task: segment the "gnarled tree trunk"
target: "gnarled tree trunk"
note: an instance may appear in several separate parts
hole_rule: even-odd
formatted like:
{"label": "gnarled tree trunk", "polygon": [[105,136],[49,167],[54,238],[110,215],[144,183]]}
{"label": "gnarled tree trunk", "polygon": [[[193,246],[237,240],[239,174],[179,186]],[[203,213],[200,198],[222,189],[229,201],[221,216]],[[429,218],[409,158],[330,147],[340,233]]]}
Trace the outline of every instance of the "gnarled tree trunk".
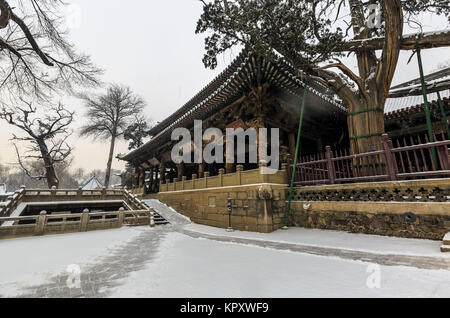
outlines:
{"label": "gnarled tree trunk", "polygon": [[37,140],[41,154],[42,159],[44,163],[46,173],[45,176],[49,189],[50,189],[54,187],[59,188],[59,180],[55,169],[53,160],[49,152],[48,148],[44,140],[39,140],[38,142]]}
{"label": "gnarled tree trunk", "polygon": [[110,149],[108,160],[104,186],[107,188],[109,188],[110,184],[111,174],[112,164],[115,147],[116,137],[116,133],[113,133],[111,140]]}
{"label": "gnarled tree trunk", "polygon": [[[385,41],[381,59],[378,59],[373,49],[363,49],[355,52],[357,59],[359,71],[359,79],[361,83],[357,100],[348,100],[349,108],[349,115],[348,120],[351,143],[351,153],[356,154],[381,149],[381,135],[385,133],[384,116],[384,106],[387,99],[399,56],[401,47],[401,42],[403,30],[403,14],[400,0],[382,0],[381,4],[384,14],[385,28],[386,30]],[[371,33],[366,24],[360,0],[350,0],[352,19],[354,24],[355,40],[369,39]]]}

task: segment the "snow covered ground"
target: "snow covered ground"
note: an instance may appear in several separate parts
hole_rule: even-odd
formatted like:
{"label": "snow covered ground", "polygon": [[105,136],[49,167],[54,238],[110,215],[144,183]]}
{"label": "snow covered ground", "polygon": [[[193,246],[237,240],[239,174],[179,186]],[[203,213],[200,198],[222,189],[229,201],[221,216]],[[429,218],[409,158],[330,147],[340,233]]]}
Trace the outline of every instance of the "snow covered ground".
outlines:
{"label": "snow covered ground", "polygon": [[186,230],[220,236],[251,239],[265,241],[300,244],[305,246],[334,248],[367,252],[386,255],[391,254],[441,257],[450,259],[450,253],[445,254],[440,252],[441,241],[399,238],[382,236],[359,234],[334,231],[328,231],[300,228],[291,228],[287,230],[280,230],[269,234],[237,231],[229,233],[222,229],[210,227],[192,223],[184,227]]}
{"label": "snow covered ground", "polygon": [[20,295],[22,289],[32,286],[42,284],[55,275],[66,271],[69,265],[76,264],[82,267],[83,265],[100,261],[107,254],[119,246],[125,244],[138,235],[142,231],[137,228],[123,228],[118,230],[98,231],[94,232],[24,238],[5,240],[0,240],[0,296],[13,296]]}
{"label": "snow covered ground", "polygon": [[[439,253],[440,242],[381,237],[330,231],[311,230],[294,228],[269,234],[240,232],[228,233],[221,229],[186,223],[153,228],[144,227],[0,241],[0,296],[75,297],[252,297],[450,297],[450,255]],[[66,290],[66,268],[72,264],[80,266],[82,273],[80,291]],[[349,251],[344,258],[335,253],[327,254],[327,249]],[[425,260],[425,268],[415,264],[415,260]],[[301,251],[288,249],[293,246],[307,247]],[[386,266],[386,260],[395,260],[395,266]],[[306,252],[321,248],[320,255]]]}
{"label": "snow covered ground", "polygon": [[[131,274],[111,296],[116,297],[267,297],[450,297],[450,272],[443,270],[421,270],[417,268],[376,266],[366,263],[262,248],[190,238],[174,232],[169,234],[160,247],[157,260],[149,264],[145,270]],[[379,273],[380,285],[373,278]]]}

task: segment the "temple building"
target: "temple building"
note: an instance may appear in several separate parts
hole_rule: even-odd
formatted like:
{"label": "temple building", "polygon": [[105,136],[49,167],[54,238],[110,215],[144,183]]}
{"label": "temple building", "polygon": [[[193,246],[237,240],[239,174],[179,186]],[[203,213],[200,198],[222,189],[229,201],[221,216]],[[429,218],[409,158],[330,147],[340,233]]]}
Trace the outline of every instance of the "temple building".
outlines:
{"label": "temple building", "polygon": [[[171,161],[171,151],[176,142],[171,141],[171,133],[175,128],[182,127],[193,130],[194,120],[202,120],[204,129],[211,127],[220,129],[225,133],[226,128],[280,128],[280,143],[281,161],[285,162],[287,154],[294,154],[303,92],[305,84],[297,78],[293,69],[287,64],[281,61],[273,63],[244,50],[230,66],[188,102],[169,117],[151,129],[150,134],[153,138],[146,145],[120,158],[131,163],[136,169],[135,187],[143,188],[146,179],[151,185],[151,192],[158,192],[158,184],[175,179],[182,180],[183,176],[189,180],[193,175],[202,178],[207,171],[211,176],[218,174],[220,169],[225,169],[226,173],[236,172],[236,165],[208,165],[204,164],[176,165]],[[308,83],[302,138],[302,155],[312,155],[322,151],[327,144],[339,149],[348,149],[348,139],[346,109],[334,98],[334,94],[318,82]],[[257,164],[244,164],[244,170],[257,169]]]}
{"label": "temple building", "polygon": [[[280,140],[281,162],[285,162],[288,154],[294,154],[302,97],[305,83],[298,79],[293,69],[281,60],[274,63],[244,50],[221,74],[189,101],[169,117],[151,129],[150,134],[152,138],[146,145],[120,158],[135,166],[136,172],[134,186],[142,193],[158,193],[160,184],[184,178],[190,180],[193,175],[202,178],[207,171],[210,176],[218,175],[220,169],[225,169],[226,174],[237,171],[235,165],[219,164],[174,164],[171,159],[171,151],[176,142],[171,140],[171,133],[175,128],[182,127],[193,130],[194,120],[202,120],[204,129],[212,127],[222,129],[225,135],[226,128],[280,128]],[[301,156],[306,157],[324,152],[327,145],[334,150],[347,150],[349,146],[346,109],[335,97],[333,93],[319,82],[309,83],[301,141]],[[429,142],[423,97],[419,78],[393,87],[385,108],[385,116],[386,130],[396,146],[401,146]],[[450,67],[426,76],[426,80],[429,87],[428,97],[435,140],[447,140],[448,136],[448,120],[450,113],[450,89],[446,88],[450,81]],[[257,165],[244,164],[244,170],[256,169]],[[438,94],[442,102],[443,113],[439,103]]]}
{"label": "temple building", "polygon": [[[392,87],[390,97],[386,102],[385,111],[385,116],[386,130],[395,143],[393,144],[409,143],[413,140],[418,143],[428,141],[428,135],[423,92],[420,77],[402,84]],[[441,140],[450,139],[450,135],[448,118],[450,118],[450,67],[431,73],[425,77],[427,88],[427,98],[429,105],[433,132],[437,140]]]}
{"label": "temple building", "polygon": [[[450,199],[450,134],[448,130],[449,102],[449,69],[428,75],[425,79],[427,85],[430,124],[427,122],[420,80],[414,80],[393,88],[385,107],[385,123],[387,134],[383,135],[380,150],[359,154],[349,154],[350,140],[348,133],[347,109],[326,86],[319,82],[304,82],[291,66],[281,60],[267,59],[244,50],[221,74],[177,111],[150,130],[151,140],[138,149],[120,157],[134,168],[133,193],[142,196],[154,196],[198,224],[246,231],[271,232],[285,226],[338,230],[371,234],[434,239],[441,240],[450,229],[450,215],[447,210]],[[172,132],[177,128],[186,128],[194,135],[194,121],[201,121],[203,129],[218,128],[225,136],[227,128],[255,128],[258,134],[257,162],[233,164],[238,160],[227,160],[225,150],[223,163],[176,163],[172,161],[172,151],[179,140],[172,140]],[[279,128],[280,164],[274,173],[266,174],[267,158],[272,151],[270,142],[271,136],[261,135],[259,128]],[[300,143],[300,158],[295,166],[292,160],[296,150],[298,128],[303,101],[305,105]],[[198,143],[190,142],[191,158],[198,149]],[[253,155],[254,149],[246,145],[246,159]],[[212,140],[203,140],[203,149],[208,148]],[[232,147],[223,138],[224,148]]]}

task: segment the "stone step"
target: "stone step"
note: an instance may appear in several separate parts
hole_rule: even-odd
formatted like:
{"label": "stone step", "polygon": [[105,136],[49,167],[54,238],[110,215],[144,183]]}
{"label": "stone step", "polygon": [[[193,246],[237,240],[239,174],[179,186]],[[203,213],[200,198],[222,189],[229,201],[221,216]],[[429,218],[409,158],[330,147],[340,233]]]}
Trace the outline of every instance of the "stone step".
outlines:
{"label": "stone step", "polygon": [[165,225],[171,223],[168,221],[160,215],[159,214],[155,212],[154,215],[154,221],[155,225]]}
{"label": "stone step", "polygon": [[444,238],[443,240],[444,244],[444,245],[449,246],[450,246],[450,233],[448,233]]}
{"label": "stone step", "polygon": [[441,252],[444,253],[450,252],[450,246],[448,245],[444,245],[442,246],[441,247]]}

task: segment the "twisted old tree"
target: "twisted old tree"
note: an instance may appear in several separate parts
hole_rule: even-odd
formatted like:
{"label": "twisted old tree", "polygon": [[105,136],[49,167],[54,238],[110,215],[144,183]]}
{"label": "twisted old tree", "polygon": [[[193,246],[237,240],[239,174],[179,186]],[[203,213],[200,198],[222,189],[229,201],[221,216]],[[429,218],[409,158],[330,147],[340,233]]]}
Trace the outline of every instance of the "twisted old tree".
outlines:
{"label": "twisted old tree", "polygon": [[[46,179],[49,187],[58,186],[59,182],[54,164],[63,161],[70,155],[71,149],[66,142],[69,133],[68,126],[72,121],[74,115],[67,111],[62,105],[49,107],[41,106],[37,108],[31,105],[53,105],[53,97],[65,94],[73,94],[78,87],[90,87],[99,85],[98,75],[102,72],[92,64],[89,56],[77,53],[74,47],[67,39],[68,32],[64,25],[64,16],[63,11],[65,3],[58,0],[37,0],[15,1],[13,7],[8,0],[0,0],[0,101],[1,117],[9,124],[19,128],[24,132],[26,137],[12,137],[17,141],[27,141],[32,143],[32,153],[21,157],[16,146],[19,165],[30,174],[24,163],[27,159],[40,159],[46,170],[40,175],[34,177]],[[27,107],[20,107],[25,103]]]}
{"label": "twisted old tree", "polygon": [[[437,15],[445,15],[450,18],[450,5],[448,0],[382,0],[378,1],[352,0],[220,0],[202,1],[204,5],[202,14],[197,25],[196,33],[210,32],[205,42],[206,53],[203,60],[206,67],[216,68],[218,55],[237,45],[243,45],[268,58],[276,58],[274,51],[282,55],[298,72],[299,77],[311,77],[322,82],[332,89],[348,107],[348,122],[352,153],[360,153],[378,149],[381,144],[381,135],[385,132],[384,121],[384,106],[387,99],[401,50],[450,46],[450,30],[428,34],[415,34],[407,36],[403,34],[404,23],[418,24],[416,17],[423,12],[431,12]],[[345,53],[354,55],[358,65],[358,74],[339,60]]]}
{"label": "twisted old tree", "polygon": [[[66,142],[72,133],[69,127],[73,121],[74,113],[69,111],[61,104],[48,106],[43,109],[39,110],[30,103],[23,102],[24,106],[16,106],[15,111],[10,111],[4,108],[0,111],[0,119],[4,119],[9,124],[19,129],[24,134],[19,136],[13,135],[13,140],[18,162],[23,171],[31,178],[39,180],[46,180],[47,184],[49,188],[55,187],[58,188],[60,183],[55,166],[63,164],[68,159],[72,152],[72,147]],[[32,170],[36,170],[27,166],[28,161],[42,163],[43,169],[37,174]],[[27,145],[27,150],[21,154],[17,143],[26,141]]]}

